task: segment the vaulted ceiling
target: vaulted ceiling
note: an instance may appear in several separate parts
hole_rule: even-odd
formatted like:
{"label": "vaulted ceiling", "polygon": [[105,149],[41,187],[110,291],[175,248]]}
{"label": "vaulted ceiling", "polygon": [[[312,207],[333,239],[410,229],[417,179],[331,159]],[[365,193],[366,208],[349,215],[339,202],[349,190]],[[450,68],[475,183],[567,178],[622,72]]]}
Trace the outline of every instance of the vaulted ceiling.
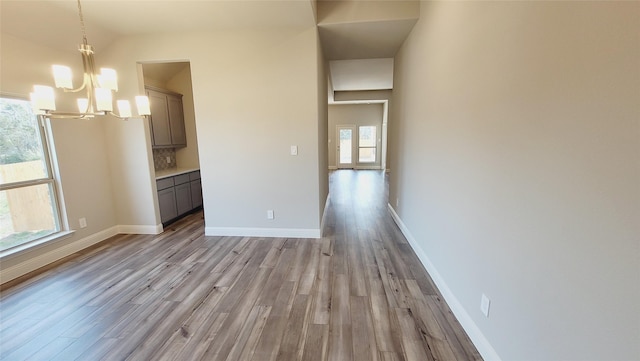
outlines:
{"label": "vaulted ceiling", "polygon": [[[164,33],[210,31],[232,31],[236,29],[291,28],[305,28],[317,24],[325,56],[330,60],[392,58],[416,22],[419,14],[419,2],[412,0],[377,0],[373,1],[353,0],[132,0],[82,0],[82,7],[89,41],[99,51],[120,37],[156,33]],[[74,51],[81,39],[77,2],[73,0],[0,0],[0,27],[3,32],[51,47]],[[342,70],[342,82],[351,82],[350,88],[357,88],[360,75],[354,74],[351,80]]]}

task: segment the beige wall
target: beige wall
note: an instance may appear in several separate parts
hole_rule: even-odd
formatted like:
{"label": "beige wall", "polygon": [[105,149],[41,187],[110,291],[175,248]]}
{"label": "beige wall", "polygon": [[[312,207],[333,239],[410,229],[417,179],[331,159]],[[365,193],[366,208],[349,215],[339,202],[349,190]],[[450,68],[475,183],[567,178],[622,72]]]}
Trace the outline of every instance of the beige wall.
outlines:
{"label": "beige wall", "polygon": [[[319,184],[318,121],[317,40],[315,27],[296,29],[265,31],[236,31],[228,33],[203,33],[122,38],[107,50],[106,60],[114,63],[113,67],[123,72],[121,88],[134,92],[138,86],[134,66],[135,62],[190,61],[200,164],[203,180],[203,191],[206,227],[209,233],[215,233],[269,230],[319,230],[318,197]],[[123,169],[137,188],[148,187],[149,180],[136,176],[132,169]],[[290,145],[299,146],[299,156],[289,156]],[[266,220],[267,209],[275,210],[275,220]]]}
{"label": "beige wall", "polygon": [[377,140],[376,159],[376,163],[358,163],[357,149],[355,155],[355,168],[370,168],[379,169],[381,164],[382,135],[383,113],[384,106],[380,103],[375,103],[371,104],[330,104],[328,114],[329,118],[328,151],[328,164],[330,169],[335,169],[337,165],[337,149],[338,143],[337,126],[346,125],[355,125],[355,131],[354,139],[357,147],[358,126],[371,125],[376,126],[376,136]]}
{"label": "beige wall", "polygon": [[321,232],[323,231],[324,225],[325,206],[327,203],[329,195],[329,185],[328,170],[329,158],[325,146],[328,141],[328,101],[329,97],[328,68],[328,62],[325,58],[320,41],[319,34],[316,30],[317,48],[317,81],[318,87],[317,92],[318,120],[317,124],[318,140],[317,144],[318,148],[318,172],[319,194],[318,202]]}
{"label": "beige wall", "polygon": [[[640,360],[640,105],[640,2],[422,2],[420,19],[396,58],[393,120],[390,125],[393,166],[391,177],[390,201],[414,242],[416,250],[445,291],[460,320],[486,355],[493,356],[491,348],[504,360]],[[479,309],[482,292],[492,300],[489,318],[484,318]]]}

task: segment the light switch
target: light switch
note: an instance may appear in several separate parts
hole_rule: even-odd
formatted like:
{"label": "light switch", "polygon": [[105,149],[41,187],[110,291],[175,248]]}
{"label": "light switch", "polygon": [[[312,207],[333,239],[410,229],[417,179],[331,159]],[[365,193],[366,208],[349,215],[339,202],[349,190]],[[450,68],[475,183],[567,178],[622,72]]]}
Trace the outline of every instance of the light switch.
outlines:
{"label": "light switch", "polygon": [[298,147],[296,145],[292,145],[290,150],[290,154],[294,156],[298,155]]}

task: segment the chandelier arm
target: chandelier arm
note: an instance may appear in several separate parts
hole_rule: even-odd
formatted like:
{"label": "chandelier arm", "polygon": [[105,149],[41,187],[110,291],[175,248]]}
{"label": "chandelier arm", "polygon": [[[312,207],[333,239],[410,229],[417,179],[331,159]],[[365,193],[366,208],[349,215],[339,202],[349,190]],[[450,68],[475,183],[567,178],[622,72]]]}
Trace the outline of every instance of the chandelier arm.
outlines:
{"label": "chandelier arm", "polygon": [[50,111],[43,114],[44,117],[52,119],[88,119],[93,118],[96,116],[100,116],[105,114],[103,113],[82,113],[66,112]]}
{"label": "chandelier arm", "polygon": [[108,114],[122,120],[127,120],[131,117],[123,117],[113,112],[108,112]]}
{"label": "chandelier arm", "polygon": [[[92,83],[92,76],[89,75],[92,74],[92,70],[91,63],[89,58],[92,57],[85,48],[81,47],[79,50],[82,54],[83,69],[84,71],[83,78],[83,82],[81,86],[77,88],[73,89],[63,89],[65,93],[76,93],[81,91],[86,88],[89,94],[91,93]],[[89,99],[93,96],[89,95],[88,97]]]}

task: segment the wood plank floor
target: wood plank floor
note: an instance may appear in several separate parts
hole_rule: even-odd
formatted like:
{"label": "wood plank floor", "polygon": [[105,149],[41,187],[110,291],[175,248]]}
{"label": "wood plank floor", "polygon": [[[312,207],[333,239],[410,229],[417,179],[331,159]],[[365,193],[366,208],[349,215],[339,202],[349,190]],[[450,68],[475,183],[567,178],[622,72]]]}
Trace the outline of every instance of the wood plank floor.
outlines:
{"label": "wood plank floor", "polygon": [[119,235],[95,248],[76,254],[44,272],[4,289],[0,299],[0,360],[226,360],[230,361],[309,360],[369,361],[426,360],[481,360],[480,356],[437,291],[432,281],[389,215],[386,206],[387,188],[383,172],[340,170],[330,175],[331,200],[324,239],[303,239],[226,237],[205,237],[202,213],[194,214],[169,227],[160,235]]}

